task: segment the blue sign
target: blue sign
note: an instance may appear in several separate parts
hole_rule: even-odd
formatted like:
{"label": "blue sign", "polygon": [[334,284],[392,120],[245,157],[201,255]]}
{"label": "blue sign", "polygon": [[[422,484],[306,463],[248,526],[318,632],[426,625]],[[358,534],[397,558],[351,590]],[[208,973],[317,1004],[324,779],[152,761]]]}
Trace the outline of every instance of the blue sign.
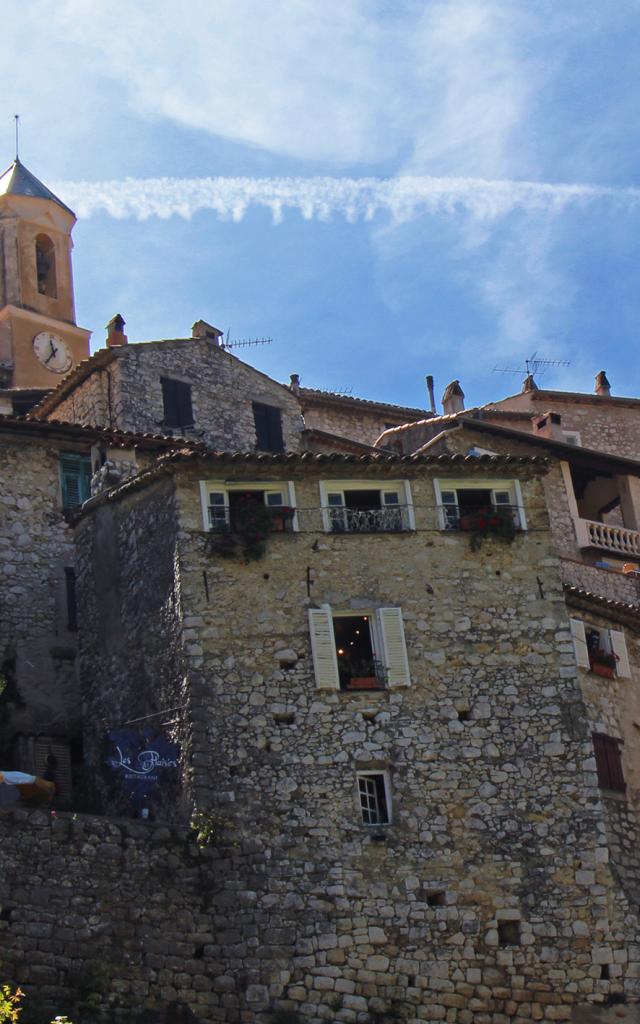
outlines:
{"label": "blue sign", "polygon": [[180,746],[151,730],[118,729],[106,733],[107,749],[106,764],[118,781],[123,792],[132,798],[136,804],[142,804],[157,786],[177,777],[180,769]]}

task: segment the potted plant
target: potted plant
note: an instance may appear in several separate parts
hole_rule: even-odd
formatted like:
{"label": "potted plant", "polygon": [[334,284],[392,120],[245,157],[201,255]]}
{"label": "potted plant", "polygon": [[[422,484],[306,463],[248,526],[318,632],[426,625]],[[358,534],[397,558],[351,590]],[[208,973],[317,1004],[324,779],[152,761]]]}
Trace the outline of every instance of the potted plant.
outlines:
{"label": "potted plant", "polygon": [[369,689],[380,688],[383,684],[384,678],[381,670],[382,666],[374,659],[368,659],[364,659],[356,660],[348,667],[351,674],[347,682],[346,689]]}
{"label": "potted plant", "polygon": [[594,648],[589,651],[590,670],[595,674],[607,678],[614,678],[618,656],[611,652],[606,651],[601,648]]}
{"label": "potted plant", "polygon": [[460,517],[460,529],[471,533],[470,546],[473,551],[477,550],[485,539],[496,539],[509,544],[514,540],[516,529],[511,509],[490,506],[477,509]]}
{"label": "potted plant", "polygon": [[290,531],[292,522],[296,509],[289,506],[274,506],[269,509],[271,517],[271,527],[274,532],[285,532]]}

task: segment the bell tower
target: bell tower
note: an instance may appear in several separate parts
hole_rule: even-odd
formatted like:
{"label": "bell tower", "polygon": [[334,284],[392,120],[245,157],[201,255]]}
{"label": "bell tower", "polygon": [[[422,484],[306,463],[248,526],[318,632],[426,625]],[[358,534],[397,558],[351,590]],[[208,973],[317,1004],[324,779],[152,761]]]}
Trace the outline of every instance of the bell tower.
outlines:
{"label": "bell tower", "polygon": [[0,177],[0,389],[53,389],[63,376],[89,354],[90,332],[76,326],[71,258],[72,244],[71,233],[77,217],[17,159]]}

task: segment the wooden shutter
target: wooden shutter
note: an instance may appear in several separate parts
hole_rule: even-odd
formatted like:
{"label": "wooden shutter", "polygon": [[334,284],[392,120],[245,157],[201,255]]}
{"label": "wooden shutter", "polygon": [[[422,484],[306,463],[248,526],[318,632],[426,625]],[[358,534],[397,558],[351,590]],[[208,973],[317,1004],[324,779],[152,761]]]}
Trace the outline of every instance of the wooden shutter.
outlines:
{"label": "wooden shutter", "polygon": [[401,608],[395,607],[377,609],[377,619],[383,647],[383,660],[389,686],[401,686],[410,684],[410,677]]}
{"label": "wooden shutter", "polygon": [[329,607],[319,609],[309,609],[309,620],[313,660],[317,686],[321,688],[338,689],[340,684],[332,616]]}
{"label": "wooden shutter", "polygon": [[68,453],[60,456],[60,465],[62,492],[62,504],[65,509],[77,507],[89,498],[91,494],[90,484],[91,480],[91,461],[89,456]]}
{"label": "wooden shutter", "polygon": [[609,636],[612,652],[617,656],[616,669],[616,674],[618,677],[629,678],[631,677],[630,665],[628,657],[624,633],[620,631],[609,630]]}
{"label": "wooden shutter", "polygon": [[621,742],[619,739],[595,732],[592,736],[595,755],[599,787],[606,789],[624,793],[626,789],[619,746]]}
{"label": "wooden shutter", "polygon": [[65,582],[67,613],[67,629],[70,631],[77,631],[78,627],[77,618],[76,577],[76,572],[74,568],[70,567],[64,568],[65,576]]}
{"label": "wooden shutter", "polygon": [[188,383],[163,377],[161,381],[164,413],[164,425],[170,427],[179,427],[192,426],[194,421],[193,416],[191,396],[191,387]]}
{"label": "wooden shutter", "polygon": [[282,430],[282,418],[280,408],[267,405],[262,403],[252,402],[256,435],[256,447],[260,450],[275,453],[284,452],[284,444]]}
{"label": "wooden shutter", "polygon": [[571,632],[576,660],[578,666],[583,668],[590,669],[590,661],[589,657],[584,624],[581,620],[571,618],[570,621]]}

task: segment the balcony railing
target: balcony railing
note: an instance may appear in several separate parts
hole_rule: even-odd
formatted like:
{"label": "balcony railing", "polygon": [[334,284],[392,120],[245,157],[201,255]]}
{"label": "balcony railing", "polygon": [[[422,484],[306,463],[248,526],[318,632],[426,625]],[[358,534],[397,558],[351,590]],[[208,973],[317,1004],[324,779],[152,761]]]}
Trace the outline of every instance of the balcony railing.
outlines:
{"label": "balcony railing", "polygon": [[640,556],[640,532],[622,527],[578,518],[575,523],[578,546],[582,548],[594,547],[600,549],[625,555]]}
{"label": "balcony railing", "polygon": [[368,509],[339,506],[326,507],[326,511],[331,532],[338,533],[365,533],[398,532],[410,529],[408,506],[395,505]]}

